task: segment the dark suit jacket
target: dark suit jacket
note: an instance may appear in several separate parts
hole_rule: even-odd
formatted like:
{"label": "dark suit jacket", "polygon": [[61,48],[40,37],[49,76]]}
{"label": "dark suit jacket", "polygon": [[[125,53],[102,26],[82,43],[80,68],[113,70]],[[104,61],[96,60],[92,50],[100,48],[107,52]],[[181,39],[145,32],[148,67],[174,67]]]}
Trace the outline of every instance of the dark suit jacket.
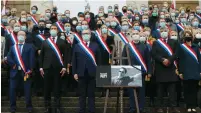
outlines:
{"label": "dark suit jacket", "polygon": [[[95,77],[96,75],[96,67],[93,63],[93,61],[89,58],[85,52],[80,46],[81,45],[76,44],[73,52],[72,63],[72,69],[73,75],[76,74],[80,77],[84,76],[84,72],[87,70],[90,76]],[[101,57],[100,57],[101,55],[100,50],[98,44],[94,42],[90,42],[89,47],[94,54],[95,56],[96,64],[99,65],[101,61]]]}
{"label": "dark suit jacket", "polygon": [[[144,60],[147,67],[148,74],[152,74],[151,63],[151,57],[148,46],[146,44],[138,43],[140,44],[135,44],[136,47],[141,54]],[[130,48],[128,47],[130,57],[131,61],[131,65],[141,65],[140,63],[133,54]],[[125,45],[122,53],[122,57],[127,57],[127,54],[126,49],[128,45]],[[128,60],[123,60],[122,63],[124,65],[128,65]],[[145,70],[144,71],[142,67],[142,73],[144,74],[146,73]]]}
{"label": "dark suit jacket", "polygon": [[[178,80],[178,78],[175,72],[174,60],[176,60],[176,56],[175,54],[178,46],[178,42],[174,40],[170,39],[168,39],[167,43],[171,48],[173,50],[173,54],[174,55],[170,56],[169,55],[165,49],[161,47],[161,45],[156,41],[154,41],[152,48],[152,55],[153,59],[155,62],[155,68],[154,72],[155,70],[156,80],[158,82],[174,82]],[[169,60],[171,64],[168,66],[167,67],[163,65],[163,58],[165,58]]]}
{"label": "dark suit jacket", "polygon": [[41,47],[41,51],[39,61],[40,68],[47,69],[52,68],[50,67],[55,68],[67,68],[67,64],[71,62],[68,62],[68,50],[67,50],[65,41],[61,39],[58,36],[57,38],[56,45],[57,45],[63,58],[63,60],[64,66],[61,65],[59,60],[56,55],[56,54],[50,46],[47,41],[48,40],[43,41]]}
{"label": "dark suit jacket", "polygon": [[[26,42],[23,46],[22,53],[22,59],[24,63],[26,70],[26,71],[31,70],[34,68],[35,58],[35,52],[34,48],[32,44],[27,44]],[[16,59],[14,50],[14,46],[12,46],[7,56],[7,60],[10,67],[11,67],[10,70],[10,76],[11,78],[15,77],[15,74],[16,76],[18,70],[18,66],[21,66],[18,63],[17,59]],[[14,70],[13,67],[16,63],[16,67]]]}
{"label": "dark suit jacket", "polygon": [[182,75],[183,73],[184,80],[199,80],[201,79],[200,75],[201,71],[201,55],[199,49],[199,47],[195,44],[193,44],[191,48],[193,49],[197,56],[198,60],[199,63],[196,62],[194,58],[192,58],[192,56],[180,46],[179,45],[177,53],[178,59],[179,71]]}

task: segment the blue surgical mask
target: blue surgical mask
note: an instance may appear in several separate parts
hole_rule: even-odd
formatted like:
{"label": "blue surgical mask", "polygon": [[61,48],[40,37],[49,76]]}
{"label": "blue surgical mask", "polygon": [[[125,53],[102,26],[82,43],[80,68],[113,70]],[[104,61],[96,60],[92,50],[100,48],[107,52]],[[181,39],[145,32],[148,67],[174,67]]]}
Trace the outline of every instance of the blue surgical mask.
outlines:
{"label": "blue surgical mask", "polygon": [[186,12],[183,10],[182,9],[181,14],[184,14]]}
{"label": "blue surgical mask", "polygon": [[108,28],[110,25],[110,24],[111,23],[107,22],[105,23]]}
{"label": "blue surgical mask", "polygon": [[181,21],[182,23],[186,23],[187,19],[186,21],[186,18],[182,18]]}
{"label": "blue surgical mask", "polygon": [[56,37],[57,35],[57,31],[55,30],[50,30],[50,33],[52,37]]}
{"label": "blue surgical mask", "polygon": [[171,13],[171,17],[175,17],[175,13]]}
{"label": "blue surgical mask", "polygon": [[64,27],[66,32],[69,33],[71,29],[71,27]]}
{"label": "blue surgical mask", "polygon": [[139,20],[139,17],[135,17],[136,20]]}
{"label": "blue surgical mask", "polygon": [[134,28],[133,26],[134,30],[136,30],[140,31],[140,27],[138,26],[134,26]]}
{"label": "blue surgical mask", "polygon": [[99,13],[98,16],[101,17],[105,15],[103,13]]}
{"label": "blue surgical mask", "polygon": [[14,31],[16,32],[20,31],[20,27],[14,27]]}
{"label": "blue surgical mask", "polygon": [[7,23],[7,19],[3,18],[2,21],[2,23]]}
{"label": "blue surgical mask", "polygon": [[161,15],[160,18],[162,18],[162,19],[166,17],[163,15]]}
{"label": "blue surgical mask", "polygon": [[108,9],[108,12],[113,12],[113,10],[112,9]]}
{"label": "blue surgical mask", "polygon": [[180,21],[179,20],[175,20],[175,22],[177,25]]}
{"label": "blue surgical mask", "polygon": [[102,31],[103,34],[107,34],[108,30],[105,28],[103,28]]}
{"label": "blue surgical mask", "polygon": [[70,17],[70,14],[66,14],[65,13],[66,17]]}
{"label": "blue surgical mask", "polygon": [[143,19],[142,22],[144,24],[148,24],[148,19]]}
{"label": "blue surgical mask", "polygon": [[196,21],[195,20],[192,24],[193,27],[198,27],[199,23]]}
{"label": "blue surgical mask", "polygon": [[199,14],[201,13],[201,10],[199,10],[195,11]]}
{"label": "blue surgical mask", "polygon": [[17,35],[18,42],[21,43],[25,42],[25,40],[24,36],[20,35],[18,37]]}
{"label": "blue surgical mask", "polygon": [[162,32],[161,35],[162,38],[167,38],[168,36],[168,32]]}
{"label": "blue surgical mask", "polygon": [[132,15],[130,14],[127,16],[129,20],[130,18],[131,20]]}
{"label": "blue surgical mask", "polygon": [[25,18],[21,18],[21,22],[27,22],[27,19]]}
{"label": "blue surgical mask", "polygon": [[37,11],[36,10],[32,10],[32,14],[36,14]]}
{"label": "blue surgical mask", "polygon": [[194,17],[195,16],[189,16],[189,18],[191,21]]}
{"label": "blue surgical mask", "polygon": [[164,22],[160,22],[159,25],[160,27],[164,28],[166,25],[166,23]]}
{"label": "blue surgical mask", "polygon": [[45,21],[45,18],[40,18],[40,21]]}
{"label": "blue surgical mask", "polygon": [[25,26],[21,26],[21,30],[26,32],[27,31],[27,27]]}
{"label": "blue surgical mask", "polygon": [[118,24],[115,22],[111,22],[111,26],[114,27]]}
{"label": "blue surgical mask", "polygon": [[88,26],[86,25],[82,25],[82,30],[84,30],[88,29]]}
{"label": "blue surgical mask", "polygon": [[65,40],[65,36],[60,36],[61,39]]}
{"label": "blue surgical mask", "polygon": [[123,31],[127,31],[129,28],[129,26],[127,25],[123,25],[122,28]]}
{"label": "blue surgical mask", "polygon": [[82,29],[82,26],[76,26],[76,30],[79,31],[83,30]]}
{"label": "blue surgical mask", "polygon": [[89,34],[85,34],[83,35],[82,36],[83,40],[86,42],[90,41],[90,35]]}
{"label": "blue surgical mask", "polygon": [[31,16],[27,17],[27,21],[31,21],[33,19],[30,17]]}
{"label": "blue surgical mask", "polygon": [[134,13],[138,13],[138,10],[136,9],[134,9]]}
{"label": "blue surgical mask", "polygon": [[50,13],[46,13],[46,16],[49,17],[52,15]]}

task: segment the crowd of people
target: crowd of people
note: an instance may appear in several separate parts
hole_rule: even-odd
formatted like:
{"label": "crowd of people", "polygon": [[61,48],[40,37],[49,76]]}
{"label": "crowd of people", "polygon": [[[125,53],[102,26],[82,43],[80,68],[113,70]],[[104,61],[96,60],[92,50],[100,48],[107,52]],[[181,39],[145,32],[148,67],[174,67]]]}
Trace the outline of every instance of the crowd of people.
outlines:
{"label": "crowd of people", "polygon": [[[123,60],[121,65],[141,65],[142,69],[142,87],[138,88],[139,106],[141,113],[144,113],[145,95],[148,91],[150,98],[150,103],[154,103],[155,90],[157,93],[157,97],[159,102],[157,112],[163,113],[163,100],[164,92],[166,92],[169,98],[169,107],[171,107],[171,112],[178,113],[182,112],[177,107],[183,92],[187,113],[196,113],[196,107],[201,104],[199,99],[197,98],[201,76],[201,7],[198,6],[194,9],[182,7],[178,9],[173,8],[165,1],[161,6],[155,5],[141,5],[139,9],[131,5],[123,6],[121,10],[117,4],[107,7],[107,13],[105,7],[100,6],[97,15],[90,11],[90,6],[86,6],[85,11],[77,13],[77,17],[70,17],[71,11],[67,10],[63,13],[56,12],[58,7],[53,6],[53,9],[46,9],[44,14],[37,15],[38,10],[37,6],[31,6],[31,12],[22,10],[19,17],[16,14],[18,9],[6,7],[5,15],[1,15],[1,25],[2,46],[1,51],[2,67],[8,69],[9,79],[9,94],[11,113],[16,113],[16,93],[23,87],[26,101],[26,106],[29,113],[33,113],[33,108],[31,100],[31,92],[33,83],[33,93],[37,95],[39,91],[44,92],[45,113],[61,113],[60,105],[61,97],[61,90],[66,90],[66,86],[70,84],[74,88],[78,87],[79,97],[79,113],[86,113],[86,97],[88,97],[88,113],[95,113],[95,95],[96,83],[95,79],[97,66],[120,65],[117,60],[112,60],[113,53],[116,54],[117,50],[113,48],[121,43],[122,53],[119,53],[124,57],[129,57],[131,61]],[[127,88],[130,106],[129,113],[136,113],[133,88]],[[51,106],[51,91],[54,95],[54,104]],[[106,90],[101,89],[103,93]]]}

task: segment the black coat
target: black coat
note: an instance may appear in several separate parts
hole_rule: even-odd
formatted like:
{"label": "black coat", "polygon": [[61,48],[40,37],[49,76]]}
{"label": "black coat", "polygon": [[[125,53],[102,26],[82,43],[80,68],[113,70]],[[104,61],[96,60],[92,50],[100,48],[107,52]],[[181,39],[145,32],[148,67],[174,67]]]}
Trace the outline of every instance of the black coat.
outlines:
{"label": "black coat", "polygon": [[[159,82],[173,82],[178,81],[178,77],[175,72],[176,68],[174,64],[175,59],[176,61],[176,57],[175,53],[178,46],[178,42],[174,40],[170,39],[168,39],[167,44],[169,45],[173,52],[173,55],[171,56],[169,56],[168,52],[163,48],[162,47],[158,42],[159,41],[155,41],[153,44],[152,49],[152,56],[155,63],[155,68],[154,73],[155,71],[156,81]],[[170,61],[170,65],[166,67],[166,66],[162,65],[164,64],[162,63],[164,58],[169,60]]]}
{"label": "black coat", "polygon": [[48,40],[43,41],[41,48],[40,59],[40,64],[39,62],[40,68],[47,69],[51,68],[49,67],[58,68],[56,69],[61,68],[67,68],[67,64],[70,63],[68,57],[69,59],[68,54],[68,52],[65,41],[59,38],[57,38],[57,40],[56,44],[58,47],[62,56],[63,56],[63,60],[64,66],[62,67],[59,60],[56,55],[56,54],[53,50],[49,45],[47,41]]}

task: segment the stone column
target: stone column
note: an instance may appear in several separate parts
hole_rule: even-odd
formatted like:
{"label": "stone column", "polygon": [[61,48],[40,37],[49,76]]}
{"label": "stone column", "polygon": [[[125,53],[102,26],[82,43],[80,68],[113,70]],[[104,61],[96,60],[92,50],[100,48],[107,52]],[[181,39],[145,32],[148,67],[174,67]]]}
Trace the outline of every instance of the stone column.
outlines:
{"label": "stone column", "polygon": [[33,5],[37,5],[38,9],[38,14],[42,14],[40,13],[45,14],[45,10],[48,9],[52,9],[53,5],[53,0],[30,0],[30,4],[31,8]]}

